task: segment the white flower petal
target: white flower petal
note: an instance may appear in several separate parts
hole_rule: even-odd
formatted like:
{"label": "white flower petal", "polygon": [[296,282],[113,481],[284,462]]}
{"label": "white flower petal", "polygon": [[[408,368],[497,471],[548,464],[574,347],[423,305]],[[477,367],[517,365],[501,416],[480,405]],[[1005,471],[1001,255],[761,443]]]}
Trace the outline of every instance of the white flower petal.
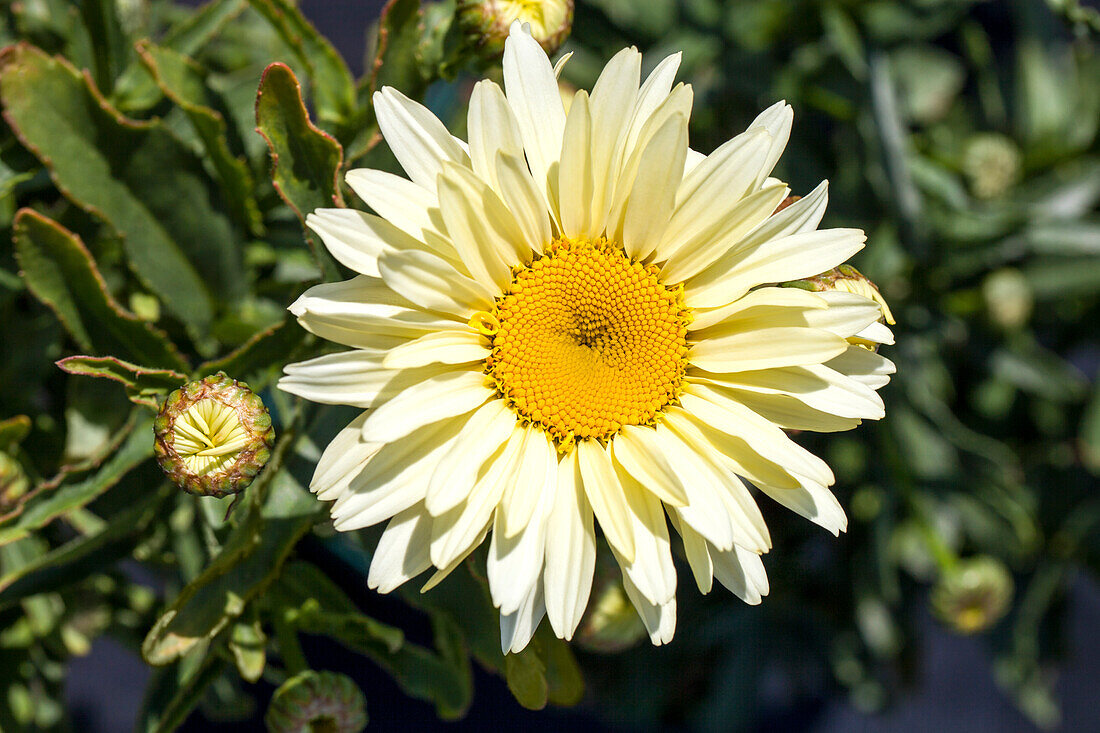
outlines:
{"label": "white flower petal", "polygon": [[310,490],[317,495],[318,499],[324,501],[335,499],[346,490],[349,484],[367,462],[380,448],[380,444],[363,442],[361,438],[361,427],[366,418],[367,413],[363,412],[337,434],[325,449],[318,461],[310,485]]}
{"label": "white flower petal", "polygon": [[515,154],[502,151],[497,154],[496,165],[497,178],[502,189],[501,195],[505,203],[514,216],[516,224],[522,232],[522,241],[529,249],[541,254],[550,242],[552,234],[547,206],[530,173],[522,153]]}
{"label": "white flower petal", "polygon": [[524,442],[517,466],[505,490],[498,515],[505,537],[512,538],[532,521],[540,497],[548,489],[546,484],[556,482],[556,450],[547,435],[540,429],[529,426],[524,429]]}
{"label": "white flower petal", "polygon": [[617,53],[605,66],[594,86],[591,95],[592,138],[590,163],[593,177],[593,195],[589,203],[590,236],[598,236],[603,230],[612,201],[612,193],[618,174],[618,167],[626,140],[626,125],[634,110],[639,90],[641,55],[635,48],[626,48]]}
{"label": "white flower petal", "polygon": [[783,309],[794,308],[803,310],[828,307],[828,302],[818,294],[798,288],[790,287],[764,287],[750,292],[726,305],[708,309],[694,309],[692,322],[688,325],[689,331],[697,331],[720,324],[729,319],[740,319],[757,314],[752,311],[757,311],[764,317],[778,313]]}
{"label": "white flower petal", "polygon": [[663,501],[673,506],[685,506],[688,502],[688,497],[678,476],[660,449],[657,431],[647,426],[628,425],[623,427],[610,444],[613,458],[643,486]]}
{"label": "white flower petal", "polygon": [[880,419],[886,414],[882,399],[869,387],[824,365],[799,366],[714,376],[707,378],[691,378],[696,382],[709,383],[768,394],[786,394],[813,408],[839,416],[864,419]]}
{"label": "white flower petal", "polygon": [[730,393],[733,398],[765,419],[784,429],[820,432],[833,432],[850,430],[860,425],[861,419],[842,417],[815,409],[796,399],[785,395],[774,395],[734,389],[729,389]]}
{"label": "white flower petal", "polygon": [[633,561],[635,552],[632,522],[625,495],[616,474],[609,454],[599,443],[585,440],[578,443],[576,449],[585,491],[594,513],[609,543],[628,562]]}
{"label": "white flower petal", "polygon": [[382,593],[389,593],[410,579],[432,566],[428,557],[428,546],[431,529],[431,519],[421,504],[407,510],[391,520],[374,551],[368,576],[368,587]]}
{"label": "white flower petal", "polygon": [[513,613],[501,615],[501,643],[502,653],[518,653],[524,650],[533,636],[546,612],[542,584],[536,583],[524,599],[518,610]]}
{"label": "white flower petal", "polygon": [[490,457],[509,439],[516,422],[515,414],[506,407],[502,400],[493,399],[483,405],[471,416],[462,433],[438,461],[428,486],[426,501],[426,507],[433,516],[439,516],[457,506],[467,498],[486,467]]}
{"label": "white flower petal", "polygon": [[772,499],[829,531],[835,536],[847,529],[847,517],[839,502],[829,489],[808,479],[799,486],[793,489],[773,487],[758,483],[758,488]]}
{"label": "white flower petal", "polygon": [[623,580],[624,589],[632,603],[638,611],[654,645],[662,645],[671,641],[675,632],[676,620],[676,603],[674,598],[665,604],[655,605],[645,598],[624,573]]}
{"label": "white flower petal", "polygon": [[356,272],[374,277],[379,275],[377,260],[383,252],[407,249],[422,249],[426,246],[381,217],[352,209],[318,209],[306,216],[306,225],[319,235],[329,252],[340,262]]}
{"label": "white flower petal", "polygon": [[499,193],[504,192],[504,186],[497,177],[496,160],[499,152],[522,155],[523,145],[518,125],[503,92],[497,84],[489,80],[482,80],[475,84],[469,102],[468,123],[470,154],[473,171],[483,180],[487,182]]}
{"label": "white flower petal", "polygon": [[515,117],[523,140],[525,153],[536,185],[548,202],[552,200],[547,193],[548,175],[553,165],[557,163],[561,149],[566,116],[554,73],[548,58],[543,50],[519,24],[513,23],[506,43],[502,63],[506,95]]}
{"label": "white flower petal", "polygon": [[571,639],[588,603],[596,559],[596,544],[592,511],[585,494],[576,451],[569,451],[557,466],[557,482],[553,505],[548,518],[545,554],[544,581],[546,612],[554,631],[561,639]]}
{"label": "white flower petal", "polygon": [[351,479],[346,490],[339,496],[331,511],[337,529],[344,531],[364,528],[385,520],[424,500],[431,475],[438,460],[447,450],[466,423],[462,417],[428,425],[399,440],[382,446]]}
{"label": "white flower petal", "polygon": [[404,369],[426,366],[434,363],[451,364],[461,364],[483,360],[491,354],[482,335],[471,330],[448,329],[429,333],[390,349],[382,361],[385,368]]}
{"label": "white flower petal", "polygon": [[701,593],[707,594],[711,591],[713,584],[713,564],[709,549],[709,544],[706,539],[685,523],[679,521],[678,515],[674,512],[670,516],[676,529],[680,533],[685,554],[697,585]]}
{"label": "white flower petal", "polygon": [[463,165],[469,165],[469,159],[465,151],[430,110],[390,87],[385,87],[373,95],[374,107],[380,130],[394,155],[413,182],[430,191],[434,191],[436,187],[436,178],[441,171],[444,163],[448,161]]}
{"label": "white flower petal", "polygon": [[724,483],[696,452],[666,425],[660,424],[657,429],[662,451],[681,479],[689,500],[687,504],[673,509],[680,519],[719,547],[730,547],[740,535],[733,518],[726,511],[719,493],[725,490]]}
{"label": "white flower petal", "polygon": [[[656,110],[663,104],[670,94],[682,57],[681,53],[677,52],[663,59],[653,70],[639,89],[635,106],[631,113],[631,117],[622,147],[622,152],[616,174],[621,176],[623,165],[634,152],[644,127]],[[686,119],[690,114],[690,102],[684,115]]]}
{"label": "white flower petal", "polygon": [[[720,200],[713,205],[707,222],[698,222],[690,238],[670,244],[666,251],[669,260],[662,268],[662,280],[668,284],[674,284],[690,278],[716,261],[748,232],[755,228],[768,217],[788,194],[789,189],[783,184],[753,192],[739,200],[733,199],[732,205]],[[658,250],[658,259],[663,254]]]}
{"label": "white flower petal", "polygon": [[873,389],[877,390],[888,384],[890,376],[897,371],[893,362],[878,354],[866,349],[853,345],[840,355],[826,363],[827,366]]}
{"label": "white flower petal", "polygon": [[523,235],[512,214],[492,189],[472,172],[460,167],[447,165],[437,183],[442,217],[455,248],[474,279],[489,292],[501,292],[512,280],[511,268],[530,259],[530,250],[523,246]]}
{"label": "white flower petal", "polygon": [[738,332],[725,336],[703,340],[693,346],[688,355],[693,365],[708,372],[723,373],[823,363],[843,353],[849,345],[842,337],[821,329],[790,327],[777,327]]}
{"label": "white flower petal", "polygon": [[645,259],[656,248],[673,212],[676,193],[682,178],[688,138],[687,117],[675,113],[651,137],[638,162],[637,172],[626,206],[622,223],[621,240],[627,255],[633,259]]}
{"label": "white flower petal", "polygon": [[736,545],[732,550],[721,552],[712,552],[715,578],[725,587],[746,603],[756,606],[769,591],[768,581],[759,555]]}
{"label": "white flower petal", "polygon": [[760,113],[748,129],[762,128],[768,131],[771,137],[771,145],[764,164],[755,185],[761,185],[774,168],[781,156],[788,142],[793,122],[793,109],[784,101],[780,101]]}
{"label": "white flower petal", "polygon": [[277,383],[280,389],[307,399],[325,404],[340,404],[366,408],[375,406],[395,396],[411,385],[440,373],[440,367],[416,370],[393,370],[382,367],[385,350],[354,350],[321,356],[304,362],[290,364],[285,367],[285,376]]}
{"label": "white flower petal", "polygon": [[481,284],[459,273],[443,259],[424,251],[409,250],[398,252],[387,252],[380,257],[378,264],[381,275],[387,286],[422,308],[452,314],[467,320],[474,312],[491,308],[492,296]]}
{"label": "white flower petal", "polygon": [[623,571],[646,599],[657,605],[662,605],[673,599],[676,587],[676,572],[672,559],[666,518],[661,502],[636,481],[629,473],[619,467],[617,475],[626,497],[633,529],[635,552],[633,560],[628,561],[621,556],[615,555]]}
{"label": "white flower petal", "polygon": [[677,192],[675,210],[656,250],[656,261],[663,261],[687,242],[692,241],[711,228],[724,212],[715,202],[740,200],[754,183],[768,153],[771,137],[764,129],[754,129],[741,134],[719,147],[701,164],[685,176]]}
{"label": "white flower petal", "polygon": [[591,205],[595,192],[594,174],[591,155],[592,151],[592,123],[587,92],[581,90],[574,96],[564,129],[558,174],[558,191],[562,232],[565,236],[588,238],[593,236],[593,223]]}
{"label": "white flower petal", "polygon": [[405,178],[384,171],[371,169],[352,169],[346,175],[345,180],[355,193],[380,216],[410,236],[422,241],[425,230],[438,232],[441,224],[432,217],[431,211],[438,207],[437,197],[430,191]]}
{"label": "white flower petal", "polygon": [[[556,486],[556,480],[535,480],[529,488],[538,492],[536,508],[526,526],[512,537],[505,536],[502,514],[497,512],[493,527],[486,568],[490,591],[494,603],[503,614],[510,614],[519,608],[535,584],[541,585],[546,539],[547,518],[553,505]],[[556,469],[552,477],[556,479]]]}
{"label": "white flower petal", "polygon": [[448,417],[453,417],[470,412],[492,397],[494,392],[485,385],[485,375],[475,371],[453,369],[436,373],[428,378],[408,386],[371,412],[363,426],[364,440],[380,442],[392,442],[423,426]]}

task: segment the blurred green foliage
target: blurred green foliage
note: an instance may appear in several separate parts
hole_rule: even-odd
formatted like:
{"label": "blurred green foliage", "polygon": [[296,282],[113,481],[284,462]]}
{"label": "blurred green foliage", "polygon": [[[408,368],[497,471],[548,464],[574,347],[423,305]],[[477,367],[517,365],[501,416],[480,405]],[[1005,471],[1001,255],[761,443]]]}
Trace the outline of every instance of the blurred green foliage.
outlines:
{"label": "blurred green foliage", "polygon": [[[262,678],[277,684],[310,668],[298,634],[328,636],[384,668],[409,696],[430,702],[444,719],[462,716],[473,696],[471,660],[503,676],[526,707],[576,704],[585,693],[601,713],[620,721],[740,730],[787,706],[843,688],[859,708],[880,710],[916,677],[915,637],[928,613],[929,589],[976,555],[1008,567],[1017,589],[1005,616],[983,624],[997,682],[1041,726],[1059,720],[1052,676],[1066,650],[1064,598],[1078,572],[1100,571],[1100,387],[1100,214],[1100,64],[1097,14],[1075,2],[931,0],[592,0],[578,3],[564,80],[587,87],[616,50],[634,43],[652,63],[682,49],[681,79],[695,85],[692,146],[705,152],[738,132],[766,105],[784,97],[796,108],[796,129],[777,173],[801,193],[831,178],[830,225],[864,227],[870,242],[855,264],[879,284],[898,318],[897,376],[885,395],[888,419],[844,435],[801,437],[834,465],[851,528],[838,542],[790,515],[768,515],[778,549],[766,558],[773,594],[753,609],[725,595],[682,593],[679,630],[671,648],[634,647],[636,625],[614,617],[616,586],[607,586],[605,636],[592,620],[576,650],[542,629],[524,654],[503,658],[484,578],[471,567],[424,596],[409,588],[397,594],[431,625],[425,644],[364,613],[335,580],[295,552],[303,540],[365,569],[373,533],[332,536],[324,508],[305,489],[318,453],[349,415],[297,402],[269,388],[283,365],[325,349],[289,320],[284,308],[309,284],[344,274],[301,226],[302,215],[319,206],[362,205],[342,184],[342,171],[359,165],[396,169],[374,125],[369,95],[383,83],[425,99],[461,131],[470,73],[500,74],[492,59],[477,59],[451,22],[455,3],[390,0],[377,26],[361,80],[288,0],[213,0],[195,10],[163,0],[24,0],[0,5],[0,227],[9,246],[0,254],[0,730],[65,730],[68,724],[61,700],[66,661],[104,633],[139,651],[155,669],[137,727],[170,731],[200,706],[213,719],[258,714],[248,684]],[[159,400],[183,381],[220,370],[249,383],[268,400],[280,436],[269,466],[236,506],[171,488],[152,462],[151,420]]]}

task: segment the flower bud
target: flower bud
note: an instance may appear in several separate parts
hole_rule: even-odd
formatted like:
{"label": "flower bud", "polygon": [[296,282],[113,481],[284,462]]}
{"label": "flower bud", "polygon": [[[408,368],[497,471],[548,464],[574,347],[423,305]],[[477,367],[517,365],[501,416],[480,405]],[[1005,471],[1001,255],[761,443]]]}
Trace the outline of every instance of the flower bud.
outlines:
{"label": "flower bud", "polygon": [[0,515],[4,514],[14,508],[29,488],[30,482],[21,464],[6,453],[0,451]]}
{"label": "flower bud", "polygon": [[1011,576],[1003,564],[995,558],[986,555],[961,560],[945,571],[933,589],[931,595],[932,609],[939,619],[958,632],[964,634],[978,633],[991,627],[1005,615],[1013,596],[1014,584]]}
{"label": "flower bud", "polygon": [[968,140],[963,154],[962,167],[974,196],[983,199],[997,198],[1007,192],[1019,180],[1022,168],[1022,157],[1018,147],[1013,140],[999,133],[984,133],[973,136]]}
{"label": "flower bud", "polygon": [[793,286],[816,292],[833,291],[839,291],[848,292],[865,297],[874,301],[879,305],[882,312],[881,321],[894,326],[896,322],[887,303],[874,283],[851,265],[844,264],[814,277],[790,283],[785,283],[786,286]]}
{"label": "flower bud", "polygon": [[585,650],[603,653],[617,653],[632,647],[648,635],[643,623],[625,591],[617,568],[602,557],[598,564],[590,601],[575,636],[575,641]]}
{"label": "flower bud", "polygon": [[551,55],[560,47],[571,31],[575,0],[460,0],[458,11],[459,24],[488,57],[502,54],[512,21],[518,20],[530,25],[532,37]]}
{"label": "flower bud", "polygon": [[1034,303],[1032,291],[1028,280],[1020,271],[1013,268],[1003,268],[990,273],[982,283],[981,290],[991,320],[998,326],[1007,330],[1015,329],[1026,324],[1031,315]]}
{"label": "flower bud", "polygon": [[359,733],[367,724],[366,702],[363,693],[353,681],[345,675],[327,671],[317,672],[310,670],[301,673],[287,680],[275,692],[265,716],[265,722],[270,733]]}
{"label": "flower bud", "polygon": [[163,404],[154,424],[156,457],[162,468],[178,486],[195,495],[220,497],[240,492],[249,485],[268,460],[274,440],[274,431],[268,411],[259,397],[247,385],[220,373],[189,383],[170,394]]}

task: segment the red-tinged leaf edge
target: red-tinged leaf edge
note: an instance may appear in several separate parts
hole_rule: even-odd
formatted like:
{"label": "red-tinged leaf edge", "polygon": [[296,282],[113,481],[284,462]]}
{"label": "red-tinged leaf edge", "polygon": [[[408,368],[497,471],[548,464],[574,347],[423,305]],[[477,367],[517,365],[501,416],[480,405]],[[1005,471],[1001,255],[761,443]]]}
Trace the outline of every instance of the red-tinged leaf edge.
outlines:
{"label": "red-tinged leaf edge", "polygon": [[[78,355],[63,358],[54,363],[68,374],[109,379],[124,385],[127,389],[127,396],[133,403],[157,409],[160,407],[160,401],[152,392],[167,392],[182,386],[187,380],[187,376],[174,370],[149,368],[138,365],[113,357],[100,357]],[[110,367],[115,367],[122,372],[129,372],[133,379],[127,379],[119,373],[113,373]],[[143,388],[140,381],[153,382]]]}

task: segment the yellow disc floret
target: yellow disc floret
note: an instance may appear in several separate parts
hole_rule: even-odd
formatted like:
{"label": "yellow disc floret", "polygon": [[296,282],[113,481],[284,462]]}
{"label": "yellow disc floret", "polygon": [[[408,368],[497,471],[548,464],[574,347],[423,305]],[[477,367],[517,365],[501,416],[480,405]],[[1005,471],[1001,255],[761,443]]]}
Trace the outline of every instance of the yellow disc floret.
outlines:
{"label": "yellow disc floret", "polygon": [[608,438],[625,425],[651,424],[658,412],[678,398],[686,364],[688,315],[680,289],[664,286],[656,269],[630,260],[621,249],[601,239],[594,241],[555,240],[542,256],[518,271],[506,292],[498,299],[493,314],[492,354],[486,365],[502,397],[523,418],[543,428],[562,445],[578,439]]}

